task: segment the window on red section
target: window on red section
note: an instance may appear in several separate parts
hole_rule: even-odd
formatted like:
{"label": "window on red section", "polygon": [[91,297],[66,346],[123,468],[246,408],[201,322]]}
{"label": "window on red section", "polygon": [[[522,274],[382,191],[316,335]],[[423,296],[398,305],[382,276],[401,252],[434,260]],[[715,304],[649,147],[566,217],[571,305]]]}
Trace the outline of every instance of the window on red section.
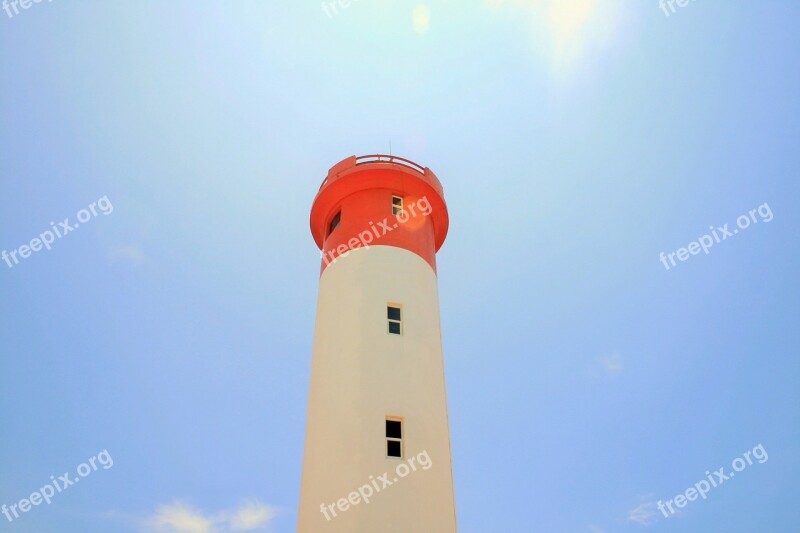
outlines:
{"label": "window on red section", "polygon": [[341,211],[338,211],[331,220],[329,227],[328,235],[330,235],[335,229],[339,224],[341,221]]}
{"label": "window on red section", "polygon": [[399,215],[403,210],[403,196],[392,196],[392,215]]}

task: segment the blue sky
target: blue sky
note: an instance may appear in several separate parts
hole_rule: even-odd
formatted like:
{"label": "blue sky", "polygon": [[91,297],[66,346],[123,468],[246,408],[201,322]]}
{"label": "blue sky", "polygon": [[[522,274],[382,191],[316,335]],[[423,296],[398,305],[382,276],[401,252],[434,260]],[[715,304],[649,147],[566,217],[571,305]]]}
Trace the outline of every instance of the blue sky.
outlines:
{"label": "blue sky", "polygon": [[[296,522],[319,258],[307,225],[311,201],[329,167],[349,155],[392,151],[434,169],[444,185],[451,216],[450,234],[438,258],[458,519],[461,532],[798,531],[797,482],[800,472],[798,176],[800,171],[800,3],[698,0],[665,15],[656,1],[568,0],[413,1],[361,0],[329,17],[318,2],[58,1],[37,3],[9,18],[0,10],[0,249],[12,252],[105,196],[113,207],[10,268],[0,263],[0,504],[13,505],[106,449],[114,461],[10,523],[0,514],[0,532],[293,532]],[[666,519],[657,507],[760,444],[769,455]],[[766,203],[772,215],[666,270],[658,254],[673,252]]]}

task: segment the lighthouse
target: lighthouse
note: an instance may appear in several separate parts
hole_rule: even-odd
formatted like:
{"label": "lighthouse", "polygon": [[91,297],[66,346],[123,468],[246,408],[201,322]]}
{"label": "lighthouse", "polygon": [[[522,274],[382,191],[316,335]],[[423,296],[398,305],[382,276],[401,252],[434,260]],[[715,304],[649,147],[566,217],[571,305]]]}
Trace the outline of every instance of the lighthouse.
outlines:
{"label": "lighthouse", "polygon": [[347,158],[331,168],[314,201],[310,218],[311,232],[321,254],[321,269],[313,346],[298,524],[298,533],[346,532],[351,533],[448,533],[457,531],[437,282],[436,254],[447,236],[449,218],[441,184],[432,171],[409,160],[393,156],[377,155]]}

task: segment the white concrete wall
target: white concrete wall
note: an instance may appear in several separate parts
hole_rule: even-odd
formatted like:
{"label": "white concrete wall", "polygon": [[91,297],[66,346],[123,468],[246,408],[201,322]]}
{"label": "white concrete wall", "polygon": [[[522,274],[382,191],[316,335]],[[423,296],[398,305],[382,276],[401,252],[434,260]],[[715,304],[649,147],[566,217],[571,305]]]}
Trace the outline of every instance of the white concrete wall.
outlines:
{"label": "white concrete wall", "polygon": [[[349,532],[448,533],[456,531],[455,511],[436,273],[427,262],[412,252],[397,247],[377,246],[356,250],[326,268],[321,278],[315,331],[298,528],[300,533]],[[385,417],[404,417],[404,460],[385,457]],[[329,522],[320,510],[320,504],[333,504],[374,479],[381,492],[375,490],[368,504],[349,505],[345,513],[335,506],[336,517],[329,511]],[[389,302],[403,304],[403,335],[388,334],[386,308]],[[426,471],[419,466],[403,479],[396,475],[396,466],[426,451],[432,465]],[[378,478],[387,471],[393,486],[385,488]]]}

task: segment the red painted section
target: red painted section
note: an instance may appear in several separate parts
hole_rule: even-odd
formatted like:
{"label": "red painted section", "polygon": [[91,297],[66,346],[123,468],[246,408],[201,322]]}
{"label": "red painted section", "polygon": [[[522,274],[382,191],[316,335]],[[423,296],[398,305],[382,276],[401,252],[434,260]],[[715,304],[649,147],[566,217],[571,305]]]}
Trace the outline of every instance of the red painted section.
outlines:
{"label": "red painted section", "polygon": [[[407,160],[390,156],[365,156],[360,158],[350,157],[334,166],[323,183],[312,207],[310,221],[312,234],[323,255],[321,272],[338,257],[344,258],[350,251],[365,246],[395,246],[416,253],[436,269],[435,254],[444,242],[450,222],[441,184],[431,171]],[[392,215],[392,195],[404,197],[404,216]],[[330,223],[337,213],[341,213],[341,221],[333,231],[329,232]]]}

